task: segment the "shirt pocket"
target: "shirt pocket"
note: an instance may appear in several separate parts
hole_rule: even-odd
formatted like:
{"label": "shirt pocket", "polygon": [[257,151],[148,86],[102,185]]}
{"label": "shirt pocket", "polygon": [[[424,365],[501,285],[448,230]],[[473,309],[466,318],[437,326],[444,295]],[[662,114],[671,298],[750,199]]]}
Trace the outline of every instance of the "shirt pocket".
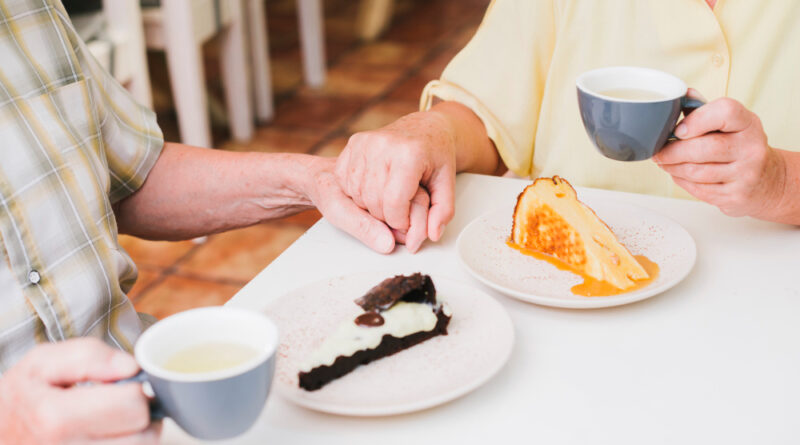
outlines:
{"label": "shirt pocket", "polygon": [[[49,213],[53,219],[65,221],[52,213],[60,211],[66,214],[67,220],[80,217],[82,225],[112,246],[116,243],[114,215],[108,198],[110,179],[104,155],[103,143],[91,88],[92,79],[83,79],[50,90],[44,94],[16,103],[16,129],[10,130],[16,134],[17,151],[28,161],[24,162],[30,170],[20,184],[38,182],[36,187],[44,193],[49,190],[54,192],[50,199],[59,199],[48,209],[43,207],[46,197],[39,195],[40,199],[32,199],[27,203],[40,209],[35,212],[44,217]],[[44,232],[56,237],[64,235],[55,234],[40,227]],[[99,228],[97,233],[93,227]]]}

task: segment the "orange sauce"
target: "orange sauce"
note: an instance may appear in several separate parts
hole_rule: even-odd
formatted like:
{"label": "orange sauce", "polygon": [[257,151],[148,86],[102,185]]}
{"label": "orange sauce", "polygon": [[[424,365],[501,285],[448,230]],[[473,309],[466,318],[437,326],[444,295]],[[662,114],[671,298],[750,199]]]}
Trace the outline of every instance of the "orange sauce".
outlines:
{"label": "orange sauce", "polygon": [[657,278],[660,270],[658,265],[643,255],[634,255],[634,258],[641,264],[650,277],[642,280],[634,280],[634,286],[626,289],[620,289],[604,281],[597,280],[582,273],[571,266],[555,257],[534,250],[519,246],[508,240],[506,244],[524,254],[548,262],[559,269],[577,274],[584,279],[583,283],[577,284],[571,288],[572,294],[589,297],[611,296],[629,292],[640,289],[650,284],[653,280]]}

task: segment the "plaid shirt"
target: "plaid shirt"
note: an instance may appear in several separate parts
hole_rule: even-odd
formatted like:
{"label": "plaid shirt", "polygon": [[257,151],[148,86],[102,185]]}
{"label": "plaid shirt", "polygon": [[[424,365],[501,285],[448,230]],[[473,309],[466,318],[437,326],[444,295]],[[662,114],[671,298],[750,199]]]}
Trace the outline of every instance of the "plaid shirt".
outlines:
{"label": "plaid shirt", "polygon": [[164,141],[153,112],[137,104],[119,84],[94,60],[77,34],[59,0],[0,0],[0,237],[0,272],[12,285],[0,288],[0,372],[10,367],[37,343],[58,341],[77,336],[95,336],[114,346],[130,351],[143,326],[126,294],[138,275],[134,263],[118,244],[116,223],[112,205],[136,191],[159,156]]}

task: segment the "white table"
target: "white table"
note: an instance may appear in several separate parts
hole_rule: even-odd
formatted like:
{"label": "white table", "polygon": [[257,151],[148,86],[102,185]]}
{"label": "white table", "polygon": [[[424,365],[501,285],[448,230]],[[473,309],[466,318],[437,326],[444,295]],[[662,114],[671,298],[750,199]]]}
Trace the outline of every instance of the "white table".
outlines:
{"label": "white table", "polygon": [[[258,423],[248,433],[229,443],[287,444],[504,443],[579,444],[602,443],[627,444],[800,444],[800,229],[746,218],[729,218],[711,206],[702,203],[591,189],[578,189],[579,197],[595,194],[640,205],[670,216],[688,230],[697,242],[698,257],[694,269],[683,282],[663,294],[635,304],[608,309],[570,310],[542,307],[508,298],[480,284],[463,270],[454,254],[457,234],[469,221],[504,201],[513,200],[529,181],[464,174],[457,179],[457,212],[440,243],[428,243],[416,256],[400,248],[388,257],[377,254],[321,220],[238,293],[228,305],[259,310],[289,290],[323,278],[367,270],[422,271],[462,280],[486,291],[505,305],[515,325],[516,341],[511,359],[500,373],[479,389],[450,403],[418,413],[384,418],[351,418],[322,414],[297,407],[272,394]],[[165,425],[164,443],[195,443],[172,424]]]}

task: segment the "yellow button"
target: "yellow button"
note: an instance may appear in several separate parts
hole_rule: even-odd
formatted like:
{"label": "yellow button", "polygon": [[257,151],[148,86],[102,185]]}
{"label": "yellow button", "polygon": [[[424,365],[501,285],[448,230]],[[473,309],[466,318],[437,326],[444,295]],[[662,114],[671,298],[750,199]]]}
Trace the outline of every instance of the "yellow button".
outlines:
{"label": "yellow button", "polygon": [[723,65],[724,61],[724,59],[722,55],[718,53],[715,53],[712,58],[712,62],[714,66],[719,67]]}

